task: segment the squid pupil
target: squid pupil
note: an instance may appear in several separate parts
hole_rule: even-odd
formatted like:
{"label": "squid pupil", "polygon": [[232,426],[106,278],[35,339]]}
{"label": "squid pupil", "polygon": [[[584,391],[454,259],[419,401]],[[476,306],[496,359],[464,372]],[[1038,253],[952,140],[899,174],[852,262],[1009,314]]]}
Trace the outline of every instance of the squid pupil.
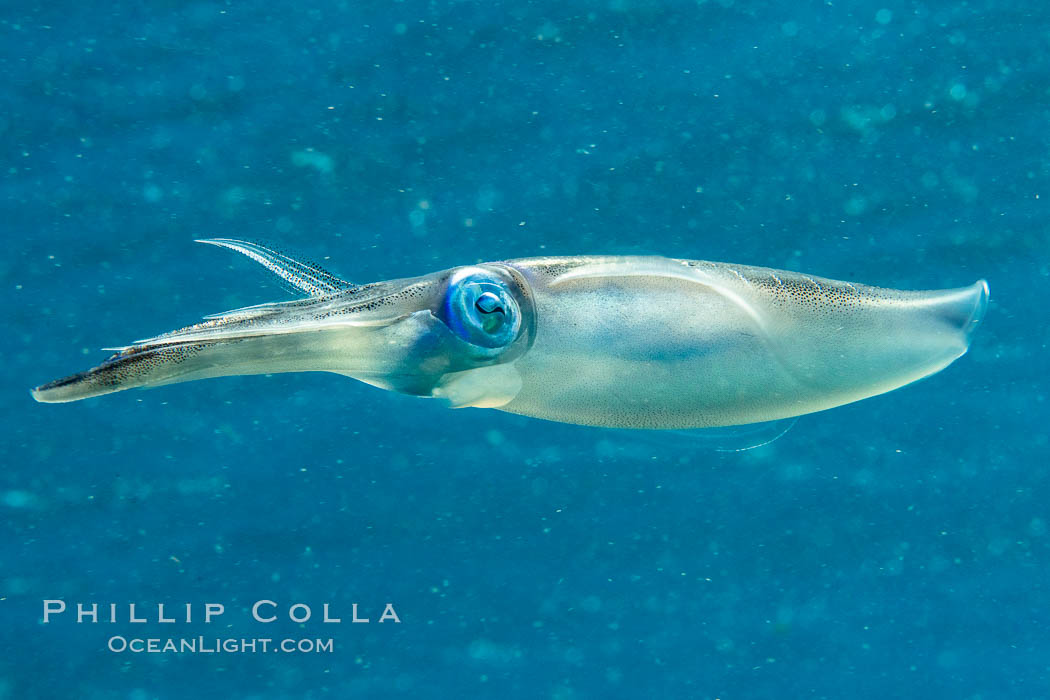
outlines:
{"label": "squid pupil", "polygon": [[497,296],[490,292],[486,292],[479,297],[475,303],[475,308],[480,312],[484,314],[490,314],[496,312],[507,315]]}

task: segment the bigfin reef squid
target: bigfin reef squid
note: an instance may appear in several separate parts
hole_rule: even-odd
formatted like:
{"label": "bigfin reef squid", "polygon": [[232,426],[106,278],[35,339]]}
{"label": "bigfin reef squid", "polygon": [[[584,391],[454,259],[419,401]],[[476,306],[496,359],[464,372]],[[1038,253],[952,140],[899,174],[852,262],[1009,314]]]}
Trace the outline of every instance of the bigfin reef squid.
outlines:
{"label": "bigfin reef squid", "polygon": [[70,402],[137,387],[150,387],[221,376],[320,371],[342,374],[382,389],[441,400],[453,407],[483,407],[563,423],[620,428],[681,429],[730,426],[780,420],[827,409],[891,391],[942,370],[965,353],[987,307],[989,291],[984,279],[962,288],[927,291],[901,291],[752,266],[648,256],[537,257],[463,266],[415,277],[357,285],[263,245],[228,239],[202,241],[247,255],[307,296],[293,300],[262,304],[207,317],[203,322],[121,347],[97,367],[39,386],[31,392],[37,402]]}

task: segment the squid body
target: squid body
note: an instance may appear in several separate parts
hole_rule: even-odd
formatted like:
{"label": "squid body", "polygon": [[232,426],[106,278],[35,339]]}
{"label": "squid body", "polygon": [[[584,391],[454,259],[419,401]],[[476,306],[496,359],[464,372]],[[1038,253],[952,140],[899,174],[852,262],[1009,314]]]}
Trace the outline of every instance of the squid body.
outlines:
{"label": "squid body", "polygon": [[644,256],[593,256],[520,259],[458,267],[417,277],[357,285],[260,245],[226,239],[204,241],[244,253],[308,295],[304,298],[246,308],[206,318],[204,322],[123,347],[96,368],[37,387],[32,396],[40,402],[68,402],[127,389],[231,375],[307,371],[335,372],[387,390],[442,399],[454,407],[485,407],[553,421],[620,428],[677,429],[738,425],[781,419],[818,411],[886,392],[940,371],[964,354],[988,304],[988,286],[983,279],[968,287],[930,291],[899,291],[750,266]]}

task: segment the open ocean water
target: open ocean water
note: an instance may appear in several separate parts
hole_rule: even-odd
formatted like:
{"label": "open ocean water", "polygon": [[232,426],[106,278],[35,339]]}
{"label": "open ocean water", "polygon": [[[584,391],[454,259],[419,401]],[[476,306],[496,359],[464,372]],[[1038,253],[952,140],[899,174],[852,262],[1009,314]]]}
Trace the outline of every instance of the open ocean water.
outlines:
{"label": "open ocean water", "polygon": [[[15,2],[0,12],[0,206],[5,344],[0,486],[0,698],[158,699],[197,698],[947,698],[1050,698],[1050,468],[1047,432],[1050,116],[1050,9],[1035,1],[905,2],[595,2]],[[356,282],[405,277],[478,261],[540,255],[653,254],[754,264],[897,288],[952,288],[987,277],[993,300],[968,354],[939,375],[889,394],[804,418],[776,443],[743,453],[719,453],[682,435],[647,436],[544,422],[481,409],[453,411],[326,373],[216,379],[56,406],[33,403],[30,387],[102,361],[100,350],[194,322],[202,315],[289,296],[244,257],[192,242],[206,236],[278,241]],[[321,639],[315,652],[155,653],[110,650],[114,639]],[[99,622],[76,622],[75,605],[100,604]],[[64,600],[70,609],[42,625],[45,600]],[[309,622],[287,621],[296,603],[311,607]],[[401,621],[378,623],[387,602]],[[205,625],[206,603],[226,611]],[[158,622],[158,603],[179,621]]]}

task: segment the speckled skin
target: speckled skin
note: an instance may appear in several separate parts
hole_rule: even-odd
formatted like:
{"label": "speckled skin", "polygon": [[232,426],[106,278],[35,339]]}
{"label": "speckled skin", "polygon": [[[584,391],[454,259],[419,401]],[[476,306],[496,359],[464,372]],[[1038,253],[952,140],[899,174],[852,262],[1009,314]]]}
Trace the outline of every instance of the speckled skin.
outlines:
{"label": "speckled skin", "polygon": [[[964,353],[987,302],[987,286],[982,280],[967,288],[927,292],[895,291],[755,267],[654,257],[595,257],[524,258],[479,266],[502,279],[516,298],[524,321],[520,335],[506,349],[482,350],[453,335],[441,318],[442,301],[453,269],[413,278],[354,287],[320,271],[297,277],[304,266],[274,270],[312,294],[311,298],[229,312],[196,325],[124,347],[99,367],[37,388],[33,397],[46,402],[70,401],[138,386],[151,386],[226,375],[328,370],[403,393],[444,398],[455,406],[483,406],[544,419],[587,425],[634,428],[683,428],[725,426],[772,420],[818,411],[892,390],[942,369]],[[272,255],[263,262],[272,269],[279,264]]]}
{"label": "speckled skin", "polygon": [[926,292],[889,290],[757,267],[650,257],[594,257],[517,260],[508,263],[521,270],[533,289],[538,320],[533,348],[514,364],[522,375],[523,389],[502,410],[558,421],[613,427],[646,428],[712,427],[767,421],[814,412],[889,391],[943,369],[966,351],[971,333],[984,311],[988,288],[983,281],[962,289]]}

